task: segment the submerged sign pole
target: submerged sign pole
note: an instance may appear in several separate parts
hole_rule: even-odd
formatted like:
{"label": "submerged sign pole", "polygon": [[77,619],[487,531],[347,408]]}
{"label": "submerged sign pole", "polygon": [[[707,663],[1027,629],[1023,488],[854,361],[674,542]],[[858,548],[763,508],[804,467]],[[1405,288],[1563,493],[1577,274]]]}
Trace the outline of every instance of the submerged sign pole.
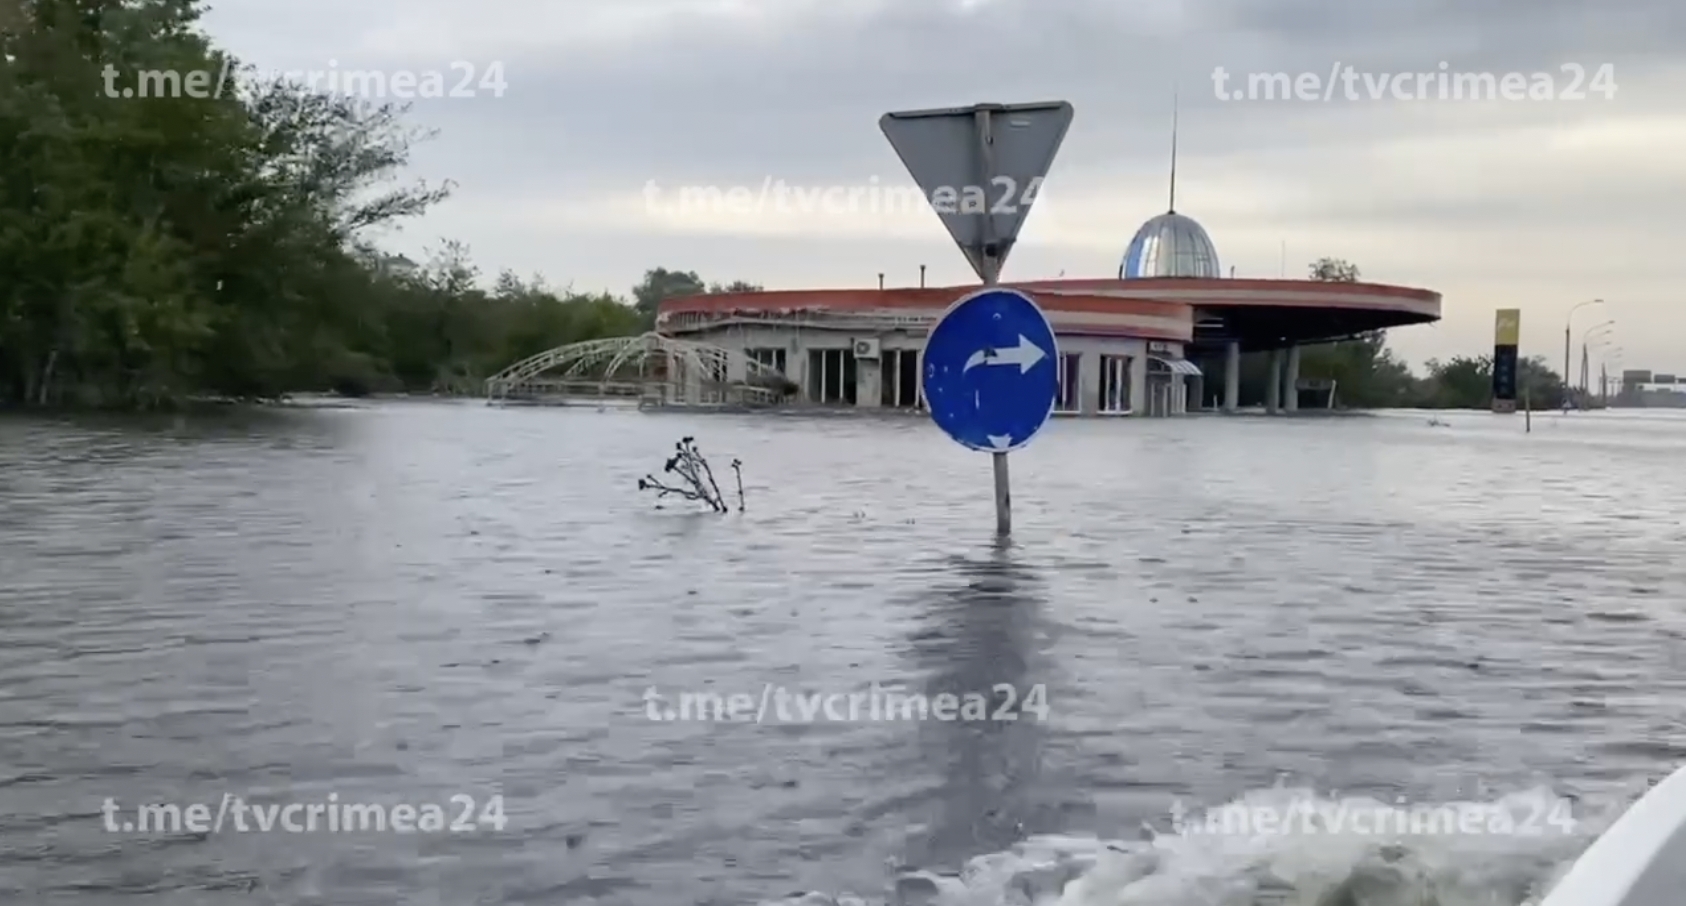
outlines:
{"label": "submerged sign pole", "polygon": [[926,336],[922,382],[933,419],[957,443],[992,454],[997,534],[1011,535],[1011,500],[1008,452],[1028,442],[1049,419],[1058,396],[1058,357],[1051,325],[1030,295],[998,288],[1001,269],[1069,127],[1074,111],[1069,103],[1062,101],[1015,105],[981,104],[972,107],[888,113],[880,121],[881,129],[982,281],[984,289],[956,301]]}
{"label": "submerged sign pole", "polygon": [[[1009,466],[1007,452],[992,452],[992,464],[997,534],[1002,537],[1010,536],[1012,522]],[[991,112],[987,107],[975,110],[975,125],[979,165],[975,185],[984,186],[995,176],[995,163],[991,131],[992,125]],[[1000,251],[993,217],[982,217],[980,225],[982,229],[982,272],[980,276],[984,286],[990,288],[999,285],[1000,265]]]}

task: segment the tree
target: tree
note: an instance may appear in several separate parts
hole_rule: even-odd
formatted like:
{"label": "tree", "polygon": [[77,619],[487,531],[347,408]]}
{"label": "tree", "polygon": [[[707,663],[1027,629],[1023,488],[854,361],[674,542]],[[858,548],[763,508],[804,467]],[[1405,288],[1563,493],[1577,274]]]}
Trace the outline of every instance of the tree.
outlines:
{"label": "tree", "polygon": [[710,284],[708,294],[730,294],[763,292],[764,288],[759,285],[740,280],[735,280],[728,284]]}
{"label": "tree", "polygon": [[1360,278],[1360,272],[1357,266],[1343,259],[1323,257],[1309,265],[1309,279],[1317,281],[1334,282],[1357,282]]}
{"label": "tree", "polygon": [[653,328],[658,307],[665,299],[704,294],[708,288],[695,271],[671,271],[661,266],[646,271],[643,280],[633,288],[632,293],[635,300],[635,307],[647,328]]}
{"label": "tree", "polygon": [[695,295],[761,292],[765,289],[760,285],[738,280],[725,284],[704,282],[695,271],[677,271],[659,267],[647,270],[642,281],[633,288],[634,306],[642,318],[646,330],[653,329],[660,304],[665,300]]}
{"label": "tree", "polygon": [[1548,364],[1545,356],[1531,356],[1518,360],[1517,387],[1520,401],[1537,409],[1559,409],[1568,398],[1566,382]]}
{"label": "tree", "polygon": [[637,332],[639,314],[614,296],[558,292],[502,274],[488,292],[465,246],[446,240],[423,266],[381,251],[365,238],[371,230],[421,213],[448,194],[451,187],[397,182],[413,142],[428,137],[407,127],[399,107],[366,104],[285,82],[259,82],[249,69],[230,63],[228,82],[211,91],[123,97],[139,71],[222,72],[225,57],[198,28],[200,0],[1,0],[0,90],[0,404],[156,407],[203,397],[270,399],[292,391],[336,389],[349,395],[387,390],[479,392],[483,378],[523,356],[572,341]]}
{"label": "tree", "polygon": [[1430,360],[1425,364],[1429,376],[1419,405],[1428,408],[1486,408],[1491,404],[1492,376],[1492,358],[1484,355],[1475,357],[1455,356],[1446,361]]}
{"label": "tree", "polygon": [[0,272],[17,275],[0,285],[0,399],[154,407],[195,394],[272,397],[327,360],[357,314],[344,300],[368,279],[349,251],[358,233],[421,212],[449,191],[420,185],[380,190],[407,163],[409,140],[398,108],[366,105],[284,83],[260,83],[241,67],[228,68],[230,82],[213,92],[125,97],[139,71],[222,72],[224,57],[197,28],[200,5],[192,0],[29,0],[21,29],[3,36],[5,65],[0,68],[0,157],[8,162],[0,191]]}
{"label": "tree", "polygon": [[1393,356],[1392,351],[1385,347],[1385,333],[1376,330],[1352,339],[1305,347],[1302,354],[1300,375],[1305,379],[1334,381],[1339,399],[1352,408],[1380,408],[1411,405],[1416,383],[1408,367]]}

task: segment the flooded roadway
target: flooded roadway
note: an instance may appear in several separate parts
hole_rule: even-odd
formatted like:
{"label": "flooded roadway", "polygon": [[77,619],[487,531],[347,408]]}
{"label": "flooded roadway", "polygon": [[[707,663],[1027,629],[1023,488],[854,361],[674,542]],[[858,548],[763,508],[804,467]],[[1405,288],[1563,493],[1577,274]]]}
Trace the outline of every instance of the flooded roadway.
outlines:
{"label": "flooded roadway", "polygon": [[[978,903],[1147,904],[1339,903],[1345,906],[1520,904],[1583,847],[1609,811],[1685,758],[1686,624],[1686,420],[1661,414],[1540,415],[1533,424],[1479,414],[1328,419],[1059,422],[1014,460],[1015,544],[993,544],[988,458],[958,450],[923,420],[651,415],[413,403],[157,421],[0,419],[0,898],[35,904],[749,904],[792,899]],[[1353,802],[1353,796],[1403,804],[1488,803],[1520,816],[1516,833],[1424,834],[1390,847],[1356,834],[1167,837],[1175,809],[1226,803]],[[930,695],[1041,691],[1046,720],[653,720],[649,696],[859,693],[876,687]],[[107,826],[149,802],[220,809],[231,796],[255,803],[433,804],[472,820],[458,833],[123,832]],[[748,512],[718,517],[654,503],[634,485],[690,433],[720,470],[734,456],[745,461]],[[1573,820],[1521,826],[1565,802]],[[501,801],[502,831],[479,817]]]}

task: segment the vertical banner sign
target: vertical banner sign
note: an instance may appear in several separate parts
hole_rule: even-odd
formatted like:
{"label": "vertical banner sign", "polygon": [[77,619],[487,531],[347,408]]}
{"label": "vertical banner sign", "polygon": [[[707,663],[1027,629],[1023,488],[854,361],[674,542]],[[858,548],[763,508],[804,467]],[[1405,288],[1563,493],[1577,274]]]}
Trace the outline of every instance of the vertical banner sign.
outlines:
{"label": "vertical banner sign", "polygon": [[1495,342],[1492,365],[1492,412],[1513,413],[1517,410],[1518,382],[1518,354],[1520,327],[1520,309],[1504,309],[1496,311]]}

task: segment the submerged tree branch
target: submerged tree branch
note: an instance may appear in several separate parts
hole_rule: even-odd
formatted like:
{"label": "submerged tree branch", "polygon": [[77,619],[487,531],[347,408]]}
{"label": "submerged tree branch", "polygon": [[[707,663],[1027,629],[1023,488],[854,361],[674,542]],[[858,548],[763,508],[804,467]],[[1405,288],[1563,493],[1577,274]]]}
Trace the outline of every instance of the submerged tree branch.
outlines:
{"label": "submerged tree branch", "polygon": [[[669,484],[649,474],[638,481],[638,489],[656,491],[658,498],[677,496],[687,500],[702,502],[718,513],[727,513],[729,508],[707,461],[695,445],[694,438],[687,436],[674,445],[676,451],[664,464],[664,473],[678,476],[682,483]],[[744,512],[745,506],[740,460],[734,459],[730,465],[737,477],[738,512]]]}

